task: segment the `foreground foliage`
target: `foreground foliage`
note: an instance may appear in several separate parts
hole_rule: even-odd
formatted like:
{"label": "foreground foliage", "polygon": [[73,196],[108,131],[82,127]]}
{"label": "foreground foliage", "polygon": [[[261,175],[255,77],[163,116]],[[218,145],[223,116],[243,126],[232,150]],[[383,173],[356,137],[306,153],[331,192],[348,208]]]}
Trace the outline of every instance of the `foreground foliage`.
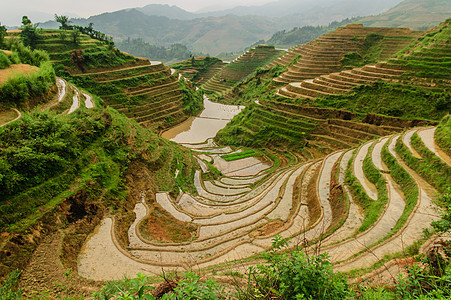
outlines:
{"label": "foreground foliage", "polygon": [[284,248],[288,246],[288,241],[277,235],[273,242],[273,248],[269,251],[262,254],[266,262],[250,268],[249,271],[248,284],[244,290],[238,289],[238,294],[240,299],[343,299],[350,295],[349,287],[346,281],[340,273],[334,273],[332,269],[332,265],[327,258],[327,254],[315,255],[309,255],[296,248],[289,252],[279,252]]}

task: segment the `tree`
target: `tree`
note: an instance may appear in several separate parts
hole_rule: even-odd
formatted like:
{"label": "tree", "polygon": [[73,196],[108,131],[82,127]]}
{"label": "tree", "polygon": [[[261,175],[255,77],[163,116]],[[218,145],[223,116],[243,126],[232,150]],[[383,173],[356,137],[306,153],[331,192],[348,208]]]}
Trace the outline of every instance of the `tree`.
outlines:
{"label": "tree", "polygon": [[93,28],[94,24],[95,23],[90,22],[86,28],[90,36],[91,35],[92,35],[94,30]]}
{"label": "tree", "polygon": [[33,25],[31,21],[27,16],[23,16],[22,18],[22,22],[23,26],[22,25],[20,29],[22,30],[20,34],[21,39],[24,45],[34,49],[40,38],[38,32],[37,28],[38,24]]}
{"label": "tree", "polygon": [[69,25],[71,22],[68,17],[69,16],[60,15],[59,17],[56,13],[54,16],[55,21],[61,24],[59,28],[60,29],[66,30],[71,29]]}
{"label": "tree", "polygon": [[71,36],[74,44],[77,45],[79,41],[78,40],[78,39],[80,35],[80,31],[77,29],[75,29],[71,31]]}
{"label": "tree", "polygon": [[1,48],[4,44],[4,39],[7,34],[7,30],[5,26],[2,26],[0,23],[0,46]]}
{"label": "tree", "polygon": [[22,18],[22,22],[23,26],[30,25],[32,24],[31,20],[26,16],[23,16]]}

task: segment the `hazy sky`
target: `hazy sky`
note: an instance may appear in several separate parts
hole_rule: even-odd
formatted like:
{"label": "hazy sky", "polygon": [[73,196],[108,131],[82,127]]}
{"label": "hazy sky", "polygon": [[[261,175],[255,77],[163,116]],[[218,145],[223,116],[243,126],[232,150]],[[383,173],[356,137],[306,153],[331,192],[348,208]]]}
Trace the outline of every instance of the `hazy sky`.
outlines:
{"label": "hazy sky", "polygon": [[188,11],[195,11],[206,8],[210,8],[209,10],[221,9],[233,7],[239,5],[254,5],[267,3],[277,0],[74,0],[8,0],[1,0],[7,2],[2,5],[0,12],[0,23],[8,25],[18,25],[21,21],[21,16],[26,15],[34,22],[41,22],[52,18],[54,13],[82,17],[86,17],[104,12],[109,12],[132,7],[141,7],[150,4],[163,4],[176,5]]}

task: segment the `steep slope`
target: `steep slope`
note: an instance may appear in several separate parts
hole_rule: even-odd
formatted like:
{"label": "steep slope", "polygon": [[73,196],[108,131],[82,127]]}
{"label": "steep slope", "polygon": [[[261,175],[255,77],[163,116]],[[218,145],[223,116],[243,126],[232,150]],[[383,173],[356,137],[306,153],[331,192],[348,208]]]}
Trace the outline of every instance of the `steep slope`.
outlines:
{"label": "steep slope", "polygon": [[[388,113],[393,115],[409,117],[416,113],[425,118],[438,118],[451,109],[448,89],[450,79],[449,54],[451,50],[449,43],[449,38],[451,31],[449,20],[441,25],[426,33],[394,57],[385,62],[321,76],[311,80],[305,80],[299,83],[292,83],[280,89],[278,94],[291,98],[303,98],[314,99],[318,97],[324,98],[316,101],[312,100],[313,105],[335,107],[339,106],[354,110],[364,111],[370,107],[372,111],[379,113]],[[379,108],[371,105],[375,103],[379,103]],[[368,101],[370,97],[375,100]],[[348,96],[336,96],[348,94]],[[373,97],[379,97],[378,101]]]}
{"label": "steep slope", "polygon": [[[267,154],[273,162],[273,167],[247,176],[223,176],[218,180],[208,180],[201,176],[201,171],[196,172],[195,181],[198,196],[186,194],[176,200],[163,193],[158,193],[156,197],[158,204],[178,222],[188,222],[197,226],[190,241],[180,242],[162,242],[147,233],[146,216],[151,210],[146,200],[135,206],[136,218],[129,231],[129,241],[126,250],[112,241],[112,219],[106,218],[102,223],[97,234],[87,243],[88,247],[80,256],[78,271],[82,276],[93,279],[117,279],[124,275],[130,276],[139,270],[150,274],[162,268],[169,271],[182,267],[187,270],[195,266],[201,270],[227,262],[227,269],[239,270],[244,260],[251,265],[255,259],[255,254],[271,248],[273,237],[277,235],[293,240],[291,246],[303,247],[306,251],[313,251],[321,243],[320,252],[328,252],[336,270],[345,271],[368,267],[378,262],[378,257],[402,252],[422,237],[423,228],[431,228],[430,222],[439,219],[434,202],[436,190],[422,177],[407,166],[400,149],[404,136],[396,134],[374,140],[357,149],[348,151],[337,151],[321,159],[306,163],[301,157],[295,156],[288,165],[275,164],[283,158]],[[367,194],[356,181],[363,182],[367,175],[377,187],[377,197],[366,204]],[[218,156],[214,152],[224,153],[227,149],[206,144],[193,146],[198,151],[211,153],[203,156],[218,161]],[[109,268],[110,262],[99,258],[98,249],[106,249],[107,256],[118,262],[114,271]],[[237,159],[234,164],[253,164],[245,159]],[[449,165],[443,165],[448,173],[449,180]],[[425,154],[422,159],[430,160]],[[363,158],[363,164],[356,163]],[[295,243],[303,241],[301,245]]]}
{"label": "steep slope", "polygon": [[[293,70],[288,65],[288,71],[278,77],[284,66],[272,67],[254,75],[240,85],[230,95],[229,103],[250,104],[248,108],[235,118],[226,128],[219,132],[216,138],[222,144],[242,145],[257,147],[270,147],[276,149],[304,149],[318,153],[328,153],[333,149],[350,147],[358,144],[362,141],[414,126],[433,124],[450,110],[449,83],[446,79],[449,73],[445,54],[449,43],[449,23],[445,22],[409,45],[404,52],[400,52],[398,66],[395,58],[386,63],[334,73],[298,83],[292,83],[285,87],[280,88],[278,81]],[[323,49],[330,52],[348,50],[349,39],[336,35],[327,35],[320,40],[334,40],[335,48]],[[311,59],[300,74],[311,74],[312,70],[320,69],[328,74],[323,60]],[[405,29],[374,28],[369,29],[403,37],[407,34],[418,34]],[[352,25],[337,30],[346,33],[345,37],[358,32],[365,32],[366,28],[360,26]],[[436,78],[417,79],[422,76],[420,69]],[[400,38],[401,44],[405,44],[405,40],[411,42],[413,37]],[[398,83],[375,82],[379,80],[388,81],[395,78]],[[436,53],[437,60],[431,60],[430,53]],[[304,55],[298,61],[306,63]],[[424,56],[424,64],[417,58]],[[398,43],[394,43],[393,48],[398,49]],[[276,78],[276,82],[270,83],[271,78]],[[401,64],[409,69],[402,70]],[[434,65],[437,72],[431,71]],[[327,58],[331,54],[322,54]],[[312,51],[312,55],[320,55]],[[271,94],[278,89],[276,95]],[[368,123],[375,127],[369,128]],[[417,68],[416,73],[411,68]]]}
{"label": "steep slope", "polygon": [[359,24],[348,24],[309,43],[296,47],[279,59],[273,62],[270,66],[277,64],[286,65],[290,64],[287,71],[275,80],[287,83],[300,81],[304,79],[314,78],[321,75],[336,72],[348,66],[347,61],[354,59],[373,62],[388,58],[395,53],[408,45],[412,41],[422,33],[416,32],[405,29],[365,27]]}
{"label": "steep slope", "polygon": [[206,56],[208,57],[197,57],[193,59],[188,60],[179,62],[170,66],[175,69],[186,78],[187,78],[198,85],[200,85],[204,83],[210,79],[223,68],[227,64],[217,58],[213,57]]}
{"label": "steep slope", "polygon": [[202,88],[208,91],[216,93],[219,95],[223,95],[230,91],[232,87],[251,74],[257,69],[265,66],[276,58],[281,55],[282,51],[276,49],[272,46],[260,45],[247,51],[233,61],[222,69],[213,77],[202,85]]}
{"label": "steep slope", "polygon": [[426,29],[437,25],[450,16],[451,10],[451,4],[446,0],[405,0],[400,3],[386,12],[375,16],[364,17],[360,21],[366,26],[403,27],[408,27],[414,30],[426,30]]}
{"label": "steep slope", "polygon": [[197,113],[202,106],[202,97],[188,86],[184,79],[180,78],[173,70],[159,62],[152,63],[148,60],[131,56],[116,49],[108,42],[103,42],[83,34],[76,38],[76,43],[68,39],[71,31],[51,30],[46,30],[36,47],[48,51],[57,73],[89,92],[102,98],[106,104],[111,106],[142,124],[152,128],[163,128],[177,124],[186,119],[189,115]]}

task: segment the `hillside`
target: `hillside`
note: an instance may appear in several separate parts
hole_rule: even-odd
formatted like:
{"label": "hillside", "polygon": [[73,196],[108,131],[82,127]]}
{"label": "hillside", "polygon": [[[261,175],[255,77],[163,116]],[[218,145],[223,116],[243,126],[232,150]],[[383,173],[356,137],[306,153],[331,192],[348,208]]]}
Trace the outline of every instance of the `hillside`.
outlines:
{"label": "hillside", "polygon": [[100,41],[84,34],[80,35],[75,43],[69,39],[70,31],[45,30],[36,48],[47,50],[58,74],[76,85],[97,96],[101,97],[105,104],[115,108],[140,123],[149,127],[162,129],[177,124],[186,119],[189,115],[196,114],[202,107],[201,96],[192,89],[171,69],[160,62],[151,63],[148,59],[138,58],[122,52],[116,49],[108,42]]}
{"label": "hillside", "polygon": [[[0,299],[44,298],[83,299],[376,299],[448,299],[451,295],[451,184],[450,49],[451,18],[427,31],[348,24],[286,52],[266,44],[253,47],[229,64],[212,57],[193,57],[170,66],[120,52],[107,36],[88,27],[68,26],[66,30],[45,30],[29,36],[31,26],[24,17],[24,29],[0,37],[0,73],[11,74],[19,64],[21,72],[0,86],[0,103],[6,115],[0,133]],[[201,93],[205,88],[210,94],[216,103]]]}
{"label": "hillside", "polygon": [[404,0],[393,8],[379,15],[366,17],[359,20],[361,22],[366,26],[370,26],[375,27],[379,26],[390,27],[407,27],[413,30],[425,30],[438,24],[449,17],[451,13],[451,3],[446,0]]}
{"label": "hillside", "polygon": [[217,58],[208,56],[206,57],[196,57],[189,60],[181,61],[175,64],[172,64],[171,67],[179,71],[180,74],[199,85],[203,84],[214,76],[227,64]]}
{"label": "hillside", "polygon": [[[311,43],[294,49],[286,55],[270,64],[265,71],[257,73],[234,89],[229,95],[228,103],[250,104],[248,108],[217,135],[216,139],[220,143],[253,147],[295,148],[301,145],[312,147],[322,152],[332,149],[350,147],[359,143],[359,139],[365,136],[369,131],[347,122],[356,118],[355,122],[390,126],[382,130],[392,130],[396,128],[421,124],[421,119],[438,120],[449,112],[450,106],[448,86],[449,69],[446,56],[449,38],[449,21],[426,33],[414,32],[405,29],[375,28],[367,28],[356,25],[349,25],[319,38]],[[355,47],[354,42],[348,39],[360,35],[364,37],[370,32],[388,35],[387,44],[391,52],[381,59],[386,59],[402,48],[406,48],[387,62],[336,72],[337,68],[343,68],[336,54],[350,51],[350,47]],[[371,116],[372,113],[407,119],[397,121]],[[292,64],[286,57],[291,53],[299,54],[301,58],[294,57]],[[286,80],[293,82],[283,87],[282,82]],[[407,120],[420,119],[408,123]],[[311,72],[319,72],[317,76]],[[336,121],[329,118],[342,120]]]}
{"label": "hillside", "polygon": [[235,85],[258,69],[265,66],[283,53],[283,51],[274,49],[274,46],[260,45],[250,49],[220,70],[212,77],[209,80],[202,84],[202,88],[209,92],[215,93],[221,96],[228,93]]}
{"label": "hillside", "polygon": [[[349,70],[318,77],[312,80],[304,80],[299,83],[292,83],[279,90],[280,95],[292,98],[320,99],[312,101],[313,105],[344,108],[356,110],[366,111],[370,105],[378,103],[378,107],[372,107],[370,111],[397,116],[412,117],[414,113],[424,118],[438,118],[451,109],[450,95],[447,89],[450,73],[449,64],[447,56],[451,50],[448,42],[451,31],[451,24],[447,21],[437,28],[421,37],[386,62],[373,65],[367,65]],[[402,103],[393,102],[393,98],[401,99]],[[437,110],[442,110],[443,114],[437,114]]]}
{"label": "hillside", "polygon": [[[122,10],[93,16],[86,19],[72,19],[73,24],[85,26],[92,22],[96,29],[114,37],[116,41],[124,41],[129,38],[134,39],[140,38],[153,45],[168,47],[173,44],[180,43],[187,46],[192,52],[208,54],[214,56],[222,52],[231,52],[242,51],[258,41],[269,39],[275,32],[308,25],[315,26],[359,16],[363,16],[378,13],[394,6],[399,0],[372,1],[368,0],[343,0],[338,2],[329,0],[315,1],[294,1],[289,0],[269,3],[261,7],[264,12],[258,13],[258,6],[247,10],[240,7],[235,10],[202,15],[194,14],[197,18],[189,18],[190,13],[184,12],[175,7],[158,6],[154,11],[156,15],[152,15],[152,7]],[[56,28],[57,24],[53,22],[47,22],[39,25],[44,28]],[[443,21],[446,17],[442,17],[432,19],[436,22]],[[431,11],[440,11],[441,7],[432,7]]]}
{"label": "hillside", "polygon": [[403,28],[398,29],[392,28],[364,27],[360,24],[349,24],[344,27],[340,27],[336,30],[320,37],[308,43],[292,48],[289,52],[279,59],[274,61],[270,66],[277,64],[288,66],[288,70],[281,75],[275,80],[286,83],[295,82],[316,77],[325,74],[336,72],[343,69],[348,68],[356,64],[364,64],[386,59],[405,47],[422,33]]}

